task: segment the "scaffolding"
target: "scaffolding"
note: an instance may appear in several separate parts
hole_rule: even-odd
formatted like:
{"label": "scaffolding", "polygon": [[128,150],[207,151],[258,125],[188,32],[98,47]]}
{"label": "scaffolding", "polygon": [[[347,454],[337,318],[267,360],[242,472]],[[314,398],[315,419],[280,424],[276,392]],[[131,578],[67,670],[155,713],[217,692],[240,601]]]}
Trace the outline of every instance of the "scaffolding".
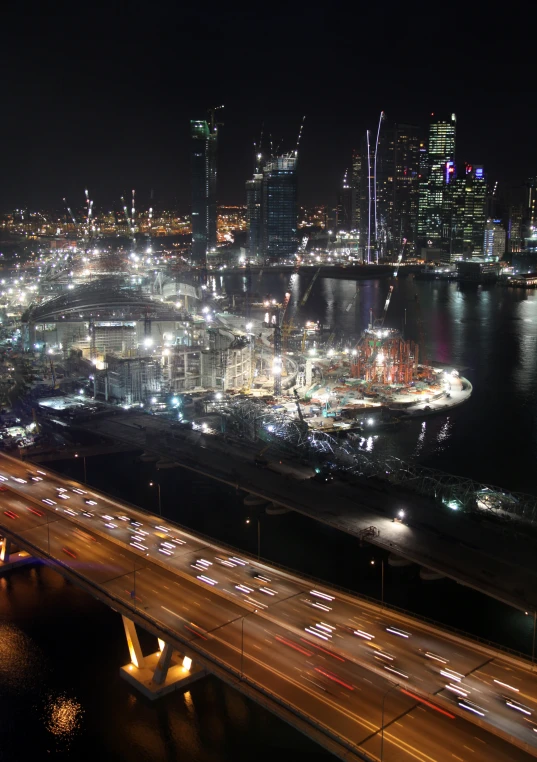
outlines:
{"label": "scaffolding", "polygon": [[351,365],[351,376],[373,383],[385,385],[397,384],[402,385],[409,385],[418,376],[419,345],[412,341],[404,341],[397,332],[385,330],[372,330],[365,332],[362,340],[356,349],[356,354]]}

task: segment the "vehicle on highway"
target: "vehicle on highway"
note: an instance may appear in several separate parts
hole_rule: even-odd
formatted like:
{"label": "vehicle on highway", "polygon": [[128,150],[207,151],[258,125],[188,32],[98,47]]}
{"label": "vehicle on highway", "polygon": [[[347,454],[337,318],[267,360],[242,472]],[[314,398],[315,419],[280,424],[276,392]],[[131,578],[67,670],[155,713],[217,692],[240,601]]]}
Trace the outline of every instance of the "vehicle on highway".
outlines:
{"label": "vehicle on highway", "polygon": [[325,612],[328,612],[332,610],[332,608],[324,603],[306,598],[301,601],[309,606]]}
{"label": "vehicle on highway", "polygon": [[94,506],[98,505],[97,504],[97,502],[93,500],[89,499],[85,499],[84,502],[89,505]]}
{"label": "vehicle on highway", "polygon": [[407,632],[395,627],[391,626],[385,628],[387,632],[400,637],[407,639],[411,637],[410,633]]}
{"label": "vehicle on highway", "polygon": [[26,506],[29,511],[36,515],[40,517],[42,517],[46,514],[43,513],[31,506]]}
{"label": "vehicle on highway", "polygon": [[71,557],[75,559],[77,558],[77,556],[75,552],[71,549],[67,547],[64,547],[63,546],[62,551]]}
{"label": "vehicle on highway", "polygon": [[50,506],[54,506],[58,504],[54,501],[48,498],[45,498],[41,501]]}
{"label": "vehicle on highway", "polygon": [[19,516],[12,511],[10,510],[6,510],[8,511],[4,511],[4,513],[8,518],[13,519],[17,519],[18,517]]}
{"label": "vehicle on highway", "polygon": [[487,710],[483,708],[471,701],[465,698],[464,699],[460,698],[457,702],[460,707],[466,710],[483,717],[487,714]]}
{"label": "vehicle on highway", "polygon": [[532,716],[532,710],[525,705],[515,700],[509,695],[502,695],[501,697],[505,704],[512,709],[520,712],[528,716]]}
{"label": "vehicle on highway", "polygon": [[425,657],[429,659],[437,661],[443,664],[446,664],[450,661],[439,655],[429,651],[426,651],[424,654]]}

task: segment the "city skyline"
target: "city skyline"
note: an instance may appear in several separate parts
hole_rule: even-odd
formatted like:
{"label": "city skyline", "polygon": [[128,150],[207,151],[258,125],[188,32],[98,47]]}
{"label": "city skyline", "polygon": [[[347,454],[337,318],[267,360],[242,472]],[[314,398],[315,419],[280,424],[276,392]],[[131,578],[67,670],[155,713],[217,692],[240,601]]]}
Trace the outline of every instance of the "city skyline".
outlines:
{"label": "city skyline", "polygon": [[[500,188],[535,175],[537,156],[532,130],[536,108],[522,84],[530,49],[520,44],[515,56],[497,57],[491,53],[497,38],[505,50],[511,34],[508,22],[501,31],[489,18],[486,40],[478,17],[465,18],[467,39],[473,41],[451,56],[436,56],[414,36],[412,19],[397,11],[382,21],[385,50],[372,74],[367,64],[376,42],[363,39],[358,49],[347,45],[345,24],[316,7],[305,13],[276,6],[268,11],[233,16],[222,10],[185,10],[180,21],[172,12],[165,24],[161,14],[111,12],[104,21],[89,19],[82,36],[69,13],[50,20],[39,11],[20,19],[12,8],[10,34],[2,54],[5,75],[4,115],[0,130],[4,151],[0,209],[19,206],[52,207],[66,197],[72,205],[87,187],[97,201],[107,205],[132,188],[183,209],[189,204],[189,121],[207,118],[207,109],[223,102],[226,107],[220,142],[220,204],[242,203],[244,183],[252,171],[252,146],[265,123],[284,147],[293,147],[303,114],[308,115],[303,137],[298,194],[300,204],[331,203],[353,150],[383,109],[391,122],[423,124],[431,111],[442,110],[458,113],[460,135],[458,163],[469,161],[486,166],[489,176],[500,181]],[[258,52],[256,31],[282,21],[292,42],[284,65],[276,55],[278,39],[269,37]],[[479,65],[479,76],[469,89],[467,75],[485,58],[488,66]],[[311,62],[311,49],[323,49],[321,66]],[[516,120],[513,110],[521,106],[525,118]],[[248,67],[244,62],[255,54],[256,66]]]}

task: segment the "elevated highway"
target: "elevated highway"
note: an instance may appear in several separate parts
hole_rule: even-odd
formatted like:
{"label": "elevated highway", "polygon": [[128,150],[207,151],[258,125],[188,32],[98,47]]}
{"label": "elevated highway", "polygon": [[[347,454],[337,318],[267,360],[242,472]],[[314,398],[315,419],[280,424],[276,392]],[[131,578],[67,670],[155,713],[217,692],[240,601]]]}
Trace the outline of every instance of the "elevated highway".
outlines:
{"label": "elevated highway", "polygon": [[[496,762],[526,762],[537,755],[537,680],[528,664],[430,627],[352,596],[263,564],[188,532],[164,519],[28,464],[0,455],[0,535],[4,537],[0,557],[9,558],[12,543],[49,562],[59,572],[123,615],[128,634],[137,623],[162,640],[162,653],[172,647],[264,705],[342,759],[437,762],[448,759]],[[128,669],[138,669],[136,655]]]}
{"label": "elevated highway", "polygon": [[[129,412],[89,422],[83,426],[96,433],[149,450],[183,467],[236,487],[358,537],[522,610],[534,613],[537,609],[537,541],[525,526],[514,521],[505,526],[484,514],[482,518],[454,511],[430,499],[413,493],[360,484],[347,484],[339,482],[324,485],[255,467],[251,442],[245,442],[245,446],[197,432],[186,432],[171,428],[169,422],[156,417]],[[393,522],[400,509],[406,510],[406,524]],[[376,532],[370,533],[369,527],[375,527]]]}

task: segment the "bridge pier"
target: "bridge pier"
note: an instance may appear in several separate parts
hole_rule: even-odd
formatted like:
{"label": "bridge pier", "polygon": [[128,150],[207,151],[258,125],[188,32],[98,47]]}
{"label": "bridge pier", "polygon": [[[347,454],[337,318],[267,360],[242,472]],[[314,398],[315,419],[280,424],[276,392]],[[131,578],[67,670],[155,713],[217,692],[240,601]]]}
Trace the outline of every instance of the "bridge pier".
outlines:
{"label": "bridge pier", "polygon": [[0,538],[0,574],[5,571],[20,565],[29,563],[36,560],[25,551],[16,550],[11,539],[6,537]]}
{"label": "bridge pier", "polygon": [[0,561],[4,563],[9,563],[10,559],[11,549],[12,544],[10,539],[6,537],[3,537],[0,543]]}
{"label": "bridge pier", "polygon": [[140,645],[135,623],[126,617],[122,615],[130,655],[131,663],[120,668],[120,676],[128,682],[150,700],[154,700],[173,691],[182,690],[197,679],[205,676],[206,672],[204,668],[193,664],[190,657],[178,653],[171,644],[159,639],[159,651],[144,657]]}

